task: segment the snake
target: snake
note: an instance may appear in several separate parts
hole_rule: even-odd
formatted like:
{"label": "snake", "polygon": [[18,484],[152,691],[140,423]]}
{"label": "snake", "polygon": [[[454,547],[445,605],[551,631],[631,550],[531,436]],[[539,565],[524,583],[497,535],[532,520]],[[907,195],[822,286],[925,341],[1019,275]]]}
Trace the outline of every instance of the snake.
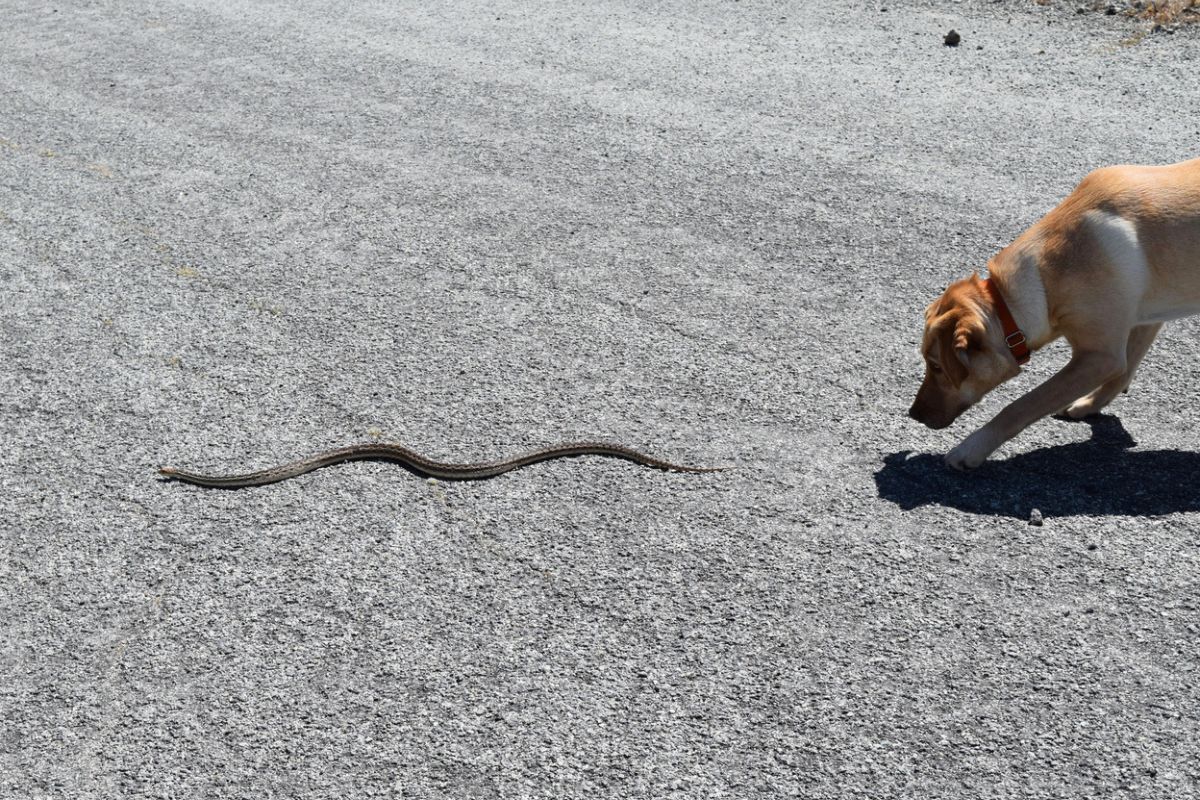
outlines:
{"label": "snake", "polygon": [[252,473],[233,475],[206,475],[165,466],[158,469],[159,475],[165,479],[185,482],[209,488],[232,489],[266,485],[290,479],[327,466],[355,460],[381,460],[397,462],[415,472],[429,477],[458,481],[484,480],[543,461],[569,457],[592,455],[623,459],[658,470],[688,473],[705,473],[721,471],[722,467],[695,467],[676,464],[651,456],[629,447],[599,442],[584,441],[561,444],[532,451],[506,459],[463,464],[444,463],[430,459],[402,445],[381,443],[358,444],[324,451],[302,459]]}

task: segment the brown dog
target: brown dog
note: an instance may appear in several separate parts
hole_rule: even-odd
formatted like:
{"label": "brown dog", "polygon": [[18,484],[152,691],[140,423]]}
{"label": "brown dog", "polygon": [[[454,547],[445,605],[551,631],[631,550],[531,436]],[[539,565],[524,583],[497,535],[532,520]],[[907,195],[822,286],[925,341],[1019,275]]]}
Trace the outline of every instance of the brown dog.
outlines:
{"label": "brown dog", "polygon": [[1115,166],[1091,172],[1062,203],[989,261],[987,281],[975,275],[952,284],[927,310],[922,348],[927,374],[908,415],[931,428],[944,428],[994,387],[1016,375],[1029,353],[1062,336],[1073,347],[1070,361],[1060,372],[1012,403],[946,455],[947,464],[958,469],[976,468],[999,446],[1042,417],[1062,411],[1074,419],[1096,413],[1125,390],[1163,322],[1200,312],[1200,158],[1169,166]]}

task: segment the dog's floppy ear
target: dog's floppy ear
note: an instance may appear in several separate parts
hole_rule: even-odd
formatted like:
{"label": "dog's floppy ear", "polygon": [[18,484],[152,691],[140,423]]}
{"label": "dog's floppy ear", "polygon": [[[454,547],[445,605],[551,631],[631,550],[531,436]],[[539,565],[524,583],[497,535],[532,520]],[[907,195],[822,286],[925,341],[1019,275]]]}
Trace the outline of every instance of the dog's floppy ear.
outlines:
{"label": "dog's floppy ear", "polygon": [[971,356],[983,350],[985,331],[982,321],[970,314],[961,316],[954,328],[953,343],[955,360],[962,365],[964,379],[969,370]]}
{"label": "dog's floppy ear", "polygon": [[936,333],[940,355],[939,362],[948,379],[957,388],[969,374],[970,357],[983,348],[984,338],[983,323],[968,313],[954,318],[947,319],[937,326]]}
{"label": "dog's floppy ear", "polygon": [[968,374],[967,363],[959,358],[956,347],[956,325],[954,320],[945,318],[938,321],[933,330],[938,354],[938,365],[952,385],[957,388]]}

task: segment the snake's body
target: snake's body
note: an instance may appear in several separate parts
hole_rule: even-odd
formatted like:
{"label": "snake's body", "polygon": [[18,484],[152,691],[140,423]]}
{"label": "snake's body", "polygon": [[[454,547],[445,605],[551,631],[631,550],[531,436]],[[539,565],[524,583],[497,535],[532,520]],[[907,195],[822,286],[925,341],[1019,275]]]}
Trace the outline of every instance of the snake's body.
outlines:
{"label": "snake's body", "polygon": [[414,471],[432,477],[450,480],[479,480],[489,478],[542,461],[573,456],[594,455],[625,459],[645,466],[663,470],[694,473],[714,472],[721,469],[684,466],[665,461],[624,446],[595,442],[574,442],[536,450],[507,459],[465,464],[454,464],[435,461],[403,446],[394,444],[360,444],[329,450],[294,462],[252,473],[226,476],[215,476],[193,473],[169,467],[160,468],[159,473],[164,477],[212,488],[232,489],[265,485],[289,479],[329,465],[356,460],[385,460],[399,462]]}

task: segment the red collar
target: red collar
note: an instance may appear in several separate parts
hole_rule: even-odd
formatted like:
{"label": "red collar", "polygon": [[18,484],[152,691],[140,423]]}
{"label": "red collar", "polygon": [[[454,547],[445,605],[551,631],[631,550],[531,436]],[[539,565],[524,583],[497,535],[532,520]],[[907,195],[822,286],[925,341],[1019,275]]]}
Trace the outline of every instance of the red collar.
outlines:
{"label": "red collar", "polygon": [[1019,365],[1023,365],[1029,360],[1031,352],[1027,344],[1026,337],[1016,323],[1003,297],[990,278],[982,282],[985,291],[991,299],[1001,322],[1006,344]]}

